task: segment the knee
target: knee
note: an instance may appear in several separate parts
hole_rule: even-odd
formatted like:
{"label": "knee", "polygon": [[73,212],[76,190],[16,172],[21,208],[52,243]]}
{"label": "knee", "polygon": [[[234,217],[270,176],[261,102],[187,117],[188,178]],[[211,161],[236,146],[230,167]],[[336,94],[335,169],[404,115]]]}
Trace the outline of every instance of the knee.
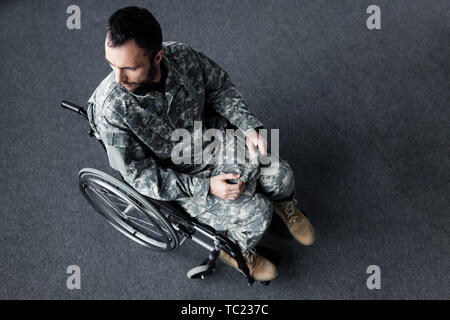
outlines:
{"label": "knee", "polygon": [[[261,180],[266,187],[265,188],[269,193],[272,200],[274,200],[286,198],[293,194],[295,187],[295,181],[294,174],[293,170],[289,164],[286,160],[279,159],[278,164],[269,170],[271,171],[266,171],[267,175],[261,177]],[[266,186],[270,186],[269,188]]]}
{"label": "knee", "polygon": [[279,164],[278,174],[281,180],[280,182],[282,186],[292,187],[295,183],[294,174],[293,170],[289,164],[286,160],[280,160],[280,166]]}
{"label": "knee", "polygon": [[252,198],[248,201],[242,206],[238,208],[239,212],[240,213],[236,214],[233,223],[238,223],[244,225],[262,226],[256,229],[265,229],[266,224],[269,225],[272,218],[272,201],[260,193],[255,193]]}
{"label": "knee", "polygon": [[252,200],[252,205],[246,208],[242,208],[245,213],[245,219],[242,215],[239,220],[235,221],[234,228],[232,228],[231,233],[240,246],[242,251],[244,251],[255,246],[263,236],[270,224],[272,217],[272,202],[262,195],[258,194]]}
{"label": "knee", "polygon": [[283,168],[280,171],[280,176],[282,180],[281,183],[282,192],[281,192],[283,196],[288,197],[294,192],[295,186],[295,182],[294,173],[291,167],[288,163],[288,162],[283,160],[283,165],[279,166]]}

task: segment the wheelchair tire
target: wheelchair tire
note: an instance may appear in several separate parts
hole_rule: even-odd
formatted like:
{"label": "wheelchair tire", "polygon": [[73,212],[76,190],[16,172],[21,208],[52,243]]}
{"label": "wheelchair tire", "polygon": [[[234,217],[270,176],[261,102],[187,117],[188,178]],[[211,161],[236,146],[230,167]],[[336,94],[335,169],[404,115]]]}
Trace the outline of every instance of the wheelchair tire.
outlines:
{"label": "wheelchair tire", "polygon": [[207,264],[205,264],[195,267],[187,272],[187,277],[190,279],[206,279],[206,277],[212,272],[210,272]]}
{"label": "wheelchair tire", "polygon": [[83,168],[79,173],[79,187],[83,195],[93,208],[104,217],[113,227],[132,240],[150,249],[161,251],[174,249],[179,246],[179,240],[176,232],[172,226],[162,214],[142,195],[130,186],[116,178],[101,171],[90,168]]}

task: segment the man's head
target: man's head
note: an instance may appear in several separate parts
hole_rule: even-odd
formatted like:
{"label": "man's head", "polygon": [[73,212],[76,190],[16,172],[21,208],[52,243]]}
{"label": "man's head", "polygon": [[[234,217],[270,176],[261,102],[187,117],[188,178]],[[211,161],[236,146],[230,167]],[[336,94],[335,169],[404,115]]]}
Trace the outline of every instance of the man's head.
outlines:
{"label": "man's head", "polygon": [[154,80],[158,81],[157,77],[160,73],[159,65],[162,59],[162,34],[160,25],[152,14],[147,10],[143,8],[133,7],[127,7],[119,10],[112,14],[108,21],[105,43],[105,57],[115,73],[115,81],[122,84],[129,91],[133,91],[145,83]]}

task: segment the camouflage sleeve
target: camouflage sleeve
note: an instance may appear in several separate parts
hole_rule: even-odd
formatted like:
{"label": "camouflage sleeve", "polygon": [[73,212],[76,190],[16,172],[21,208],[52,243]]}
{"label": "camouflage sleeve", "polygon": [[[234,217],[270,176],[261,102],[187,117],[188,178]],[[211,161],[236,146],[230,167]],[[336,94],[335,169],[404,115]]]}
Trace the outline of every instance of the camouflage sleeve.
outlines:
{"label": "camouflage sleeve", "polygon": [[206,104],[214,106],[213,107],[216,111],[233,125],[240,129],[246,134],[252,129],[263,126],[263,123],[257,119],[253,113],[249,110],[247,105],[243,98],[233,83],[228,75],[219,65],[202,53],[195,51],[199,61],[202,70],[205,87]]}
{"label": "camouflage sleeve", "polygon": [[125,181],[140,193],[154,199],[167,201],[183,199],[189,197],[195,197],[201,201],[205,201],[209,192],[209,178],[203,178],[177,172],[158,163],[153,157],[150,150],[144,146],[132,132],[124,124],[120,122],[118,117],[113,119],[107,119],[103,117],[99,132],[101,139],[105,144],[110,166],[114,169],[120,172]]}

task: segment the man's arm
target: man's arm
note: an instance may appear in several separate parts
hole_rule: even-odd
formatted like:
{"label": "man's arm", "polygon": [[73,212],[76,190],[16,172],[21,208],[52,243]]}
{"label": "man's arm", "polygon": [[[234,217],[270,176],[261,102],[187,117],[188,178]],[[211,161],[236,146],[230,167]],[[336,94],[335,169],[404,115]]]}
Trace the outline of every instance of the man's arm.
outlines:
{"label": "man's arm", "polygon": [[196,197],[201,201],[205,201],[209,191],[209,187],[210,183],[209,178],[201,178],[177,172],[156,162],[150,153],[125,124],[121,122],[119,117],[112,119],[103,118],[101,128],[99,131],[101,138],[105,145],[107,152],[110,165],[112,168],[120,172],[125,181],[140,193],[151,198],[168,201],[189,197]]}
{"label": "man's arm", "polygon": [[247,105],[228,75],[220,66],[201,52],[194,51],[197,57],[201,67],[205,86],[206,103],[212,106],[216,111],[233,125],[242,130],[246,135],[254,129],[263,127],[263,123],[257,119],[253,113],[249,110]]}
{"label": "man's arm", "polygon": [[260,136],[256,130],[263,128],[263,123],[256,118],[250,110],[235,86],[231,81],[227,73],[216,63],[201,52],[196,52],[199,61],[201,66],[206,91],[205,95],[207,104],[211,104],[217,112],[229,121],[230,123],[243,131],[246,137],[246,144],[249,150],[251,159],[257,155],[256,148],[260,151],[261,155],[266,155],[267,151],[267,142]]}

